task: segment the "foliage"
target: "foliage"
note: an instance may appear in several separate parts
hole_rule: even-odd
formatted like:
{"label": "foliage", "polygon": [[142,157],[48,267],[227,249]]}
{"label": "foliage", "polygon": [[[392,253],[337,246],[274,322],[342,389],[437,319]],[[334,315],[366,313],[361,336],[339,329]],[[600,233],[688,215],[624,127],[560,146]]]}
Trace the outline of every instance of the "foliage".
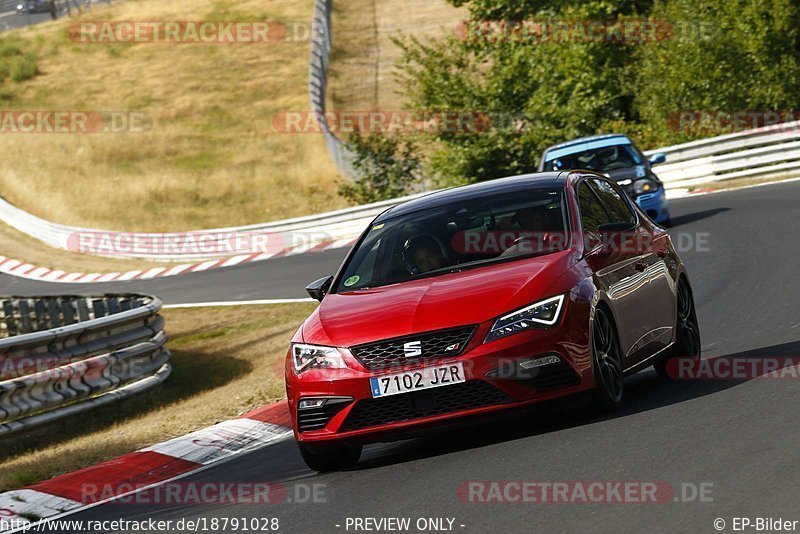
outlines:
{"label": "foliage", "polygon": [[346,147],[354,154],[353,166],[358,176],[355,180],[340,183],[339,193],[354,204],[360,204],[395,198],[409,192],[411,188],[418,180],[421,163],[412,142],[402,139],[399,134],[388,136],[376,134],[367,135],[356,132],[347,137]]}
{"label": "foliage", "polygon": [[[689,138],[712,135],[723,131],[678,130],[671,118],[681,110],[797,110],[800,103],[800,48],[797,0],[564,0],[449,0],[457,6],[466,6],[471,16],[466,26],[456,35],[424,41],[412,37],[396,41],[403,51],[397,72],[411,108],[418,111],[466,111],[486,114],[493,118],[490,128],[478,133],[444,131],[433,134],[425,169],[442,185],[466,183],[537,170],[539,156],[547,146],[576,137],[614,131],[630,134],[647,148]],[[580,32],[563,38],[526,24],[559,20],[580,30],[586,21],[600,21],[612,27],[630,27],[645,20],[657,25],[660,32],[636,39],[582,38]]]}
{"label": "foliage", "polygon": [[744,112],[784,111],[800,109],[800,6],[796,0],[672,0],[657,2],[652,17],[671,21],[675,29],[674,38],[662,40],[638,51],[631,79],[635,94],[635,108],[642,121],[667,143],[716,134],[714,125],[692,128],[692,120],[680,122],[680,112],[693,112],[697,122],[698,112]]}
{"label": "foliage", "polygon": [[25,43],[17,38],[0,38],[0,83],[9,78],[13,81],[18,83],[35,77],[38,73],[38,63],[36,55],[25,51]]}

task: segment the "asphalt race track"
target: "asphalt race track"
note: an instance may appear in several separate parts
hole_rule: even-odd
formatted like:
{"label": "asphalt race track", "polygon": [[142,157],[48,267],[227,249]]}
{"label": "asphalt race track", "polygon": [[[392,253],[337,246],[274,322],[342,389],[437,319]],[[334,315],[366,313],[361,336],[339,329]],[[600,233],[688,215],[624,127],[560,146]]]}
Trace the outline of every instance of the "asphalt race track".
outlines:
{"label": "asphalt race track", "polygon": [[255,263],[149,280],[135,280],[115,283],[61,284],[24,279],[0,273],[0,293],[20,295],[122,292],[141,292],[157,294],[168,304],[266,299],[303,298],[309,297],[304,289],[307,284],[325,275],[334,273],[346,255],[347,249],[336,250],[276,258]]}
{"label": "asphalt race track", "polygon": [[40,23],[48,20],[52,20],[49,13],[39,13],[19,15],[15,12],[10,12],[6,13],[0,14],[0,32],[14,28],[17,28]]}
{"label": "asphalt race track", "polygon": [[[183,479],[190,481],[282,482],[290,491],[294,483],[325,484],[326,502],[309,504],[189,506],[107,504],[73,515],[69,519],[161,519],[241,517],[279,517],[280,531],[296,533],[344,532],[347,517],[455,517],[454,531],[476,533],[531,532],[715,532],[714,518],[724,518],[730,531],[733,516],[793,518],[798,509],[800,423],[798,419],[800,384],[797,380],[704,381],[662,382],[650,368],[627,381],[625,408],[611,416],[596,416],[581,408],[562,403],[519,417],[419,440],[369,446],[356,469],[322,476],[308,471],[290,440]],[[691,275],[700,320],[704,357],[747,353],[755,357],[800,355],[800,258],[797,235],[800,228],[800,181],[672,201],[675,240],[683,234],[706,241],[682,254]],[[653,504],[466,504],[456,495],[460,482],[472,480],[587,481],[663,481],[674,485],[712,483],[712,502],[668,502]],[[115,285],[115,289],[152,291],[162,294],[168,302],[300,296],[305,282],[333,270],[342,253],[299,256],[201,274],[158,281]],[[33,293],[63,287],[2,277],[2,292]]]}

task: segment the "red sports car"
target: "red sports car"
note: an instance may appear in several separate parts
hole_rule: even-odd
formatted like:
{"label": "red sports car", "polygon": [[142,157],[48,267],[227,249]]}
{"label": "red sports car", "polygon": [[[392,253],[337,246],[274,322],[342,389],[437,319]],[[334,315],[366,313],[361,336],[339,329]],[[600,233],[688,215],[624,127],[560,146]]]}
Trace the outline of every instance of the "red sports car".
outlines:
{"label": "red sports car", "polygon": [[368,226],[336,275],[315,281],[306,290],[321,303],[295,334],[287,355],[285,372],[289,406],[300,451],[310,468],[323,472],[355,465],[365,443],[403,438],[417,432],[582,392],[591,392],[597,406],[612,410],[623,401],[623,377],[651,365],[666,377],[666,361],[671,355],[699,359],[700,339],[690,282],[666,231],[651,221],[613,181],[587,170],[524,175],[436,192],[387,209]]}

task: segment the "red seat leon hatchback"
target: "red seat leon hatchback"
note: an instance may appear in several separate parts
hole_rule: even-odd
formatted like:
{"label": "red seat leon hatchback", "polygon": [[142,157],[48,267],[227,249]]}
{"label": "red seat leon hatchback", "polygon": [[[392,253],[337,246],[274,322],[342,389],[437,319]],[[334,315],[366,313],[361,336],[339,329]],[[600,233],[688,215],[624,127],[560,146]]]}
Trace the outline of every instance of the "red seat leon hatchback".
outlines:
{"label": "red seat leon hatchback", "polygon": [[355,465],[364,443],[387,441],[576,393],[590,393],[596,406],[611,410],[623,402],[625,376],[651,365],[665,377],[669,357],[700,358],[700,337],[689,279],[666,231],[651,221],[612,180],[587,170],[518,176],[435,192],[390,208],[370,223],[335,275],[313,282],[306,290],[321,303],[294,335],[287,355],[285,371],[288,400],[296,440],[308,467],[323,472]]}

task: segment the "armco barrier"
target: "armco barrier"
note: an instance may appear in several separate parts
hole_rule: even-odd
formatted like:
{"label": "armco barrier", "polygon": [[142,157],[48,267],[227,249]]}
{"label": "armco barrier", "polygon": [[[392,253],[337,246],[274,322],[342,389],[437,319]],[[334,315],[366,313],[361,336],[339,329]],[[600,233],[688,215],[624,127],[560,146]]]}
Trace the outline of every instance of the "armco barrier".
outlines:
{"label": "armco barrier", "polygon": [[[667,153],[667,163],[655,167],[655,172],[665,183],[667,189],[687,188],[701,183],[744,178],[800,177],[800,122],[783,124],[773,129],[768,128],[752,130],[646,151],[647,156],[659,152]],[[285,243],[285,250],[304,251],[326,242],[333,248],[348,244],[361,233],[372,218],[392,206],[421,195],[418,194],[326,213],[286,220],[235,227],[193,231],[182,234],[172,233],[157,234],[147,233],[128,234],[146,240],[155,237],[162,241],[189,236],[198,239],[224,240],[234,233],[241,237],[250,234],[279,236]],[[70,241],[78,234],[114,233],[101,230],[66,226],[47,221],[14,206],[0,198],[0,220],[22,232],[56,248],[68,249]],[[115,253],[115,257],[168,261],[202,260],[233,256],[229,253],[207,254],[197,252],[177,254],[160,251],[132,251]]]}
{"label": "armco barrier", "polygon": [[0,437],[85,411],[143,391],[161,383],[170,374],[169,352],[165,346],[164,319],[158,313],[163,303],[156,297],[137,295],[104,295],[96,297],[63,296],[34,298],[24,297],[9,297],[0,299],[3,317],[0,327],[0,411]]}
{"label": "armco barrier", "polygon": [[668,189],[691,187],[700,183],[730,180],[740,178],[768,178],[772,176],[800,176],[800,121],[785,123],[763,128],[749,130],[648,151],[647,155],[659,152],[667,153],[667,162],[656,167],[656,172],[660,179],[666,183]]}
{"label": "armco barrier", "polygon": [[327,72],[329,64],[332,38],[332,27],[331,22],[332,0],[315,0],[312,24],[312,37],[309,61],[309,70],[307,86],[311,108],[318,118],[329,151],[337,167],[345,177],[355,177],[355,172],[352,165],[352,155],[343,144],[330,129],[325,118],[326,106]]}

